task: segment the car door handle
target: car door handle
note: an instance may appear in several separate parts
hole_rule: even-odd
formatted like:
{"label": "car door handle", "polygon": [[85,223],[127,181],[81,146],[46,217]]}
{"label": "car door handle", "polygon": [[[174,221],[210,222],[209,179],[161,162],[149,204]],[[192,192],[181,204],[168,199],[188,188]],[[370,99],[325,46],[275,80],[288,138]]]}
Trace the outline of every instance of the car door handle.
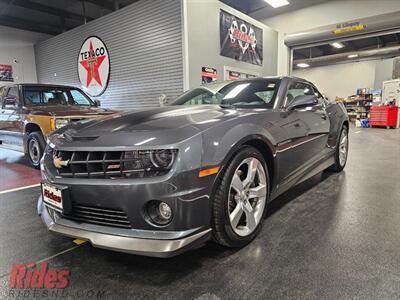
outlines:
{"label": "car door handle", "polygon": [[327,115],[324,114],[320,117],[324,120],[328,119],[327,118]]}

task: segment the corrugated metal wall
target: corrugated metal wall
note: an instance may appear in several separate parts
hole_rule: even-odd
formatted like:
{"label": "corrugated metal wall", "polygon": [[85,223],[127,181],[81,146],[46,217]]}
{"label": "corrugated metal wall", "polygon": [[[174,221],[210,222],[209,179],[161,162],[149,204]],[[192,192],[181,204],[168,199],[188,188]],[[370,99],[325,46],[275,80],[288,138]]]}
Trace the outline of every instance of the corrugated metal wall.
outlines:
{"label": "corrugated metal wall", "polygon": [[102,103],[102,107],[113,108],[124,110],[145,107],[158,106],[158,97],[162,94],[166,94],[168,100],[172,100],[183,91],[182,17],[180,0],[142,0],[110,14],[40,43],[35,46],[35,51],[38,81],[42,83],[71,84],[70,85],[80,86],[77,68],[77,61],[81,45],[88,36],[95,35],[101,38],[108,48],[110,59],[110,79],[106,91],[98,98]]}

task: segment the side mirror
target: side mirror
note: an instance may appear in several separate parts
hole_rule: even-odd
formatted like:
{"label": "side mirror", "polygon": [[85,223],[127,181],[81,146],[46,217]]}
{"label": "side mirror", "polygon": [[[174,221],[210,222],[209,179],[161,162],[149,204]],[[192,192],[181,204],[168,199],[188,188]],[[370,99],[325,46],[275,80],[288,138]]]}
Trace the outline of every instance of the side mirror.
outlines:
{"label": "side mirror", "polygon": [[4,107],[15,107],[16,105],[16,98],[12,97],[6,97],[4,100]]}
{"label": "side mirror", "polygon": [[101,105],[101,101],[99,100],[94,100],[95,104],[96,107],[100,107]]}
{"label": "side mirror", "polygon": [[303,96],[298,96],[291,102],[287,108],[289,110],[293,110],[297,108],[299,108],[317,105],[318,103],[318,99],[316,96],[312,95],[301,95]]}

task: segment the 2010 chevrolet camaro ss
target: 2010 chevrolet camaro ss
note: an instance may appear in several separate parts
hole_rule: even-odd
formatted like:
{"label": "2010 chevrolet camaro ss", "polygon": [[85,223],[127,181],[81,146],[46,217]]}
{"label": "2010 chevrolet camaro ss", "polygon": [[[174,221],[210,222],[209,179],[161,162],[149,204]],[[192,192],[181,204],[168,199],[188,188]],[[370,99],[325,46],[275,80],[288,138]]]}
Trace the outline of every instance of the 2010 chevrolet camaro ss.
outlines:
{"label": "2010 chevrolet camaro ss", "polygon": [[347,160],[349,122],[344,106],[325,99],[312,83],[298,78],[284,77],[269,77],[214,84],[193,89],[180,96],[169,106],[110,115],[96,120],[84,121],[62,128],[49,137],[48,145],[42,160],[42,193],[38,202],[38,213],[50,231],[90,241],[93,246],[142,255],[165,257],[175,255],[190,248],[196,247],[211,239],[220,244],[230,247],[241,247],[250,242],[261,229],[268,202],[295,185],[326,169],[339,172],[344,168]]}

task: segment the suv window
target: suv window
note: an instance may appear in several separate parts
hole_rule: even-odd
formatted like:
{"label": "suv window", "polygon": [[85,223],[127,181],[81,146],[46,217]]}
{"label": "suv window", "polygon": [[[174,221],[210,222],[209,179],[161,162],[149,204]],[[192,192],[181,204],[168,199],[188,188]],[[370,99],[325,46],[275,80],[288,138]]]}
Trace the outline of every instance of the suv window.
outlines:
{"label": "suv window", "polygon": [[285,102],[285,106],[288,106],[295,98],[299,96],[310,95],[315,95],[314,88],[313,90],[312,86],[306,83],[302,82],[292,82],[289,87],[287,93],[286,99]]}
{"label": "suv window", "polygon": [[3,99],[5,95],[6,91],[7,93],[7,88],[5,87],[0,87],[0,107],[2,107]]}
{"label": "suv window", "polygon": [[13,97],[17,99],[18,99],[18,91],[17,87],[11,87],[8,92],[7,97]]}
{"label": "suv window", "polygon": [[[7,96],[5,97],[2,105],[3,108],[7,107],[7,109],[13,109],[17,107],[18,107],[18,88],[16,87],[10,87],[8,90]],[[15,99],[14,105],[12,104],[6,103],[5,98],[11,98]]]}
{"label": "suv window", "polygon": [[93,102],[85,95],[81,91],[77,89],[73,89],[64,87],[57,88],[49,87],[26,87],[24,90],[24,94],[25,104],[29,106],[36,105],[66,105],[89,106],[94,106]]}
{"label": "suv window", "polygon": [[71,96],[70,98],[74,103],[72,104],[81,105],[87,105],[87,99],[82,93],[77,90],[71,90],[70,92]]}

